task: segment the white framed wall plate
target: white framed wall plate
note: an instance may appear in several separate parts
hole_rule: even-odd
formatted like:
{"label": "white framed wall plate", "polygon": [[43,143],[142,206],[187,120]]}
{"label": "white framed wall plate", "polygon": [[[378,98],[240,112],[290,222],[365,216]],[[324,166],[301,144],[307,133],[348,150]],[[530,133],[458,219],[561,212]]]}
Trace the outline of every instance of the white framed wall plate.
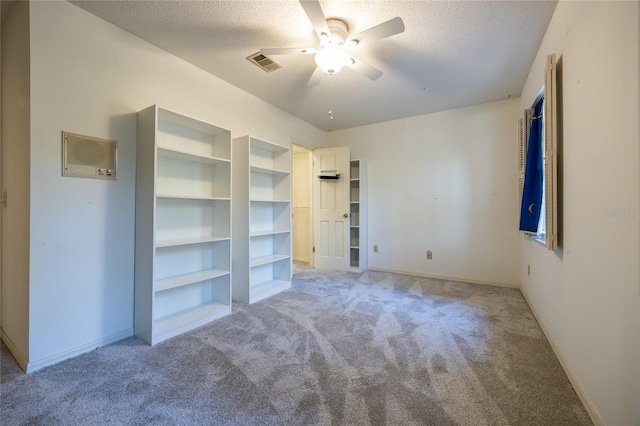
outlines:
{"label": "white framed wall plate", "polygon": [[63,176],[116,180],[117,172],[117,141],[104,139],[63,131],[62,134],[62,153],[63,165],[62,172]]}

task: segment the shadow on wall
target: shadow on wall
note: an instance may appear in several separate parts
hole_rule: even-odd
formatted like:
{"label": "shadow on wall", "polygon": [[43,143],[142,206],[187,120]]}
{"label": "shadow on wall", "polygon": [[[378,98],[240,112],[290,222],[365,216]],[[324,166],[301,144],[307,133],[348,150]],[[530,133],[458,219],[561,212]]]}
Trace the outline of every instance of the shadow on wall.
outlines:
{"label": "shadow on wall", "polygon": [[[102,276],[95,281],[102,284],[102,329],[99,334],[107,338],[111,335],[129,329],[133,332],[135,220],[135,194],[137,130],[137,112],[114,115],[110,116],[108,135],[103,136],[117,141],[117,179],[113,181],[106,181],[106,189],[103,195],[106,212],[102,226],[104,246],[96,248],[103,258]],[[113,317],[117,312],[121,319]]]}
{"label": "shadow on wall", "polygon": [[557,233],[558,238],[557,249],[553,252],[562,262],[564,251],[563,242],[564,206],[563,157],[563,95],[562,70],[563,58],[561,55],[556,63],[556,95],[557,117],[557,138],[556,142],[557,152],[557,201],[556,205],[557,211]]}

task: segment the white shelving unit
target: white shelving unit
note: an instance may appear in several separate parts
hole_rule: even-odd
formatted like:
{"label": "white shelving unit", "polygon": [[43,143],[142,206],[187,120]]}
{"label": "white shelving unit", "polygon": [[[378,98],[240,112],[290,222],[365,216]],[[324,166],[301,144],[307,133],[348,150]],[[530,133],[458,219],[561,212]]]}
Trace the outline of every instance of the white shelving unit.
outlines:
{"label": "white shelving unit", "polygon": [[350,224],[350,266],[351,270],[361,272],[367,270],[367,236],[366,177],[366,164],[361,160],[350,160],[350,215],[351,219]]}
{"label": "white shelving unit", "polygon": [[248,303],[253,303],[280,292],[291,287],[292,264],[291,215],[291,153],[290,148],[270,143],[248,136],[233,139],[233,194],[232,198],[233,226],[233,299]]}
{"label": "white shelving unit", "polygon": [[152,345],[231,313],[231,131],[153,105],[138,113],[137,171],[136,176],[136,247],[135,270],[135,334]]}

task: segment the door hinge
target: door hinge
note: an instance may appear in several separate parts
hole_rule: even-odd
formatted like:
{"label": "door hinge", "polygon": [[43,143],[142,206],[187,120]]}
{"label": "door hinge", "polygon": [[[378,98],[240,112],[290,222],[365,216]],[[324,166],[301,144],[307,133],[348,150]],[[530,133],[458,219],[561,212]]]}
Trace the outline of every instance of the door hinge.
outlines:
{"label": "door hinge", "polygon": [[8,192],[4,191],[2,193],[2,205],[5,207],[7,207],[7,197],[8,199],[7,193]]}
{"label": "door hinge", "polygon": [[314,254],[315,252],[315,248],[314,246],[312,250],[313,252]]}

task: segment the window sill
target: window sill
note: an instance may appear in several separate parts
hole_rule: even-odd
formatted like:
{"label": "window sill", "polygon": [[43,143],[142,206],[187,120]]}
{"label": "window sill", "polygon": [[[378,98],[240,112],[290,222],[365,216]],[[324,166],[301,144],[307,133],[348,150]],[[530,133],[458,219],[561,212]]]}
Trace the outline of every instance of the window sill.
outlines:
{"label": "window sill", "polygon": [[528,239],[536,242],[546,247],[546,235],[544,234],[527,234],[526,237]]}

